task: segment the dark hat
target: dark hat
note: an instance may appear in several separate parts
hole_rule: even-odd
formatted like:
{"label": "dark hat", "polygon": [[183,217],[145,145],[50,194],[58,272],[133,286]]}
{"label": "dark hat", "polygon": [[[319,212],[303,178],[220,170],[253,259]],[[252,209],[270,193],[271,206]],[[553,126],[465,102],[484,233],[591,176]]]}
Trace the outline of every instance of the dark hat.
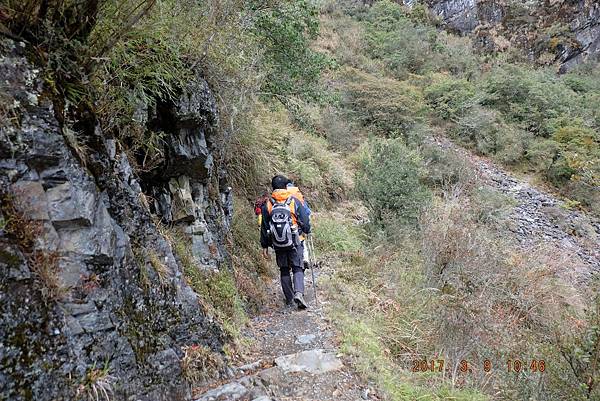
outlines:
{"label": "dark hat", "polygon": [[288,181],[289,182],[288,178],[285,177],[281,175],[277,175],[272,178],[272,186],[273,190],[280,189],[286,189],[287,185]]}

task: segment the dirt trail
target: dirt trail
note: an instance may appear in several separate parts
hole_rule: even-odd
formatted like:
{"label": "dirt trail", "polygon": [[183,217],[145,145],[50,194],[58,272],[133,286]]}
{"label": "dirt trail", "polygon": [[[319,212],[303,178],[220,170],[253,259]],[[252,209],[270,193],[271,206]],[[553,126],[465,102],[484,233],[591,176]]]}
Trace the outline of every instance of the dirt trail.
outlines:
{"label": "dirt trail", "polygon": [[576,274],[579,281],[589,281],[591,276],[600,272],[600,221],[581,212],[566,208],[564,202],[546,191],[536,188],[529,183],[508,173],[485,158],[475,155],[471,152],[455,144],[445,137],[437,137],[430,141],[446,151],[450,150],[458,153],[473,166],[479,178],[488,185],[514,200],[516,204],[507,220],[509,224],[507,228],[515,237],[521,245],[529,247],[545,244],[554,248],[558,254],[573,254],[578,256],[580,261]]}
{"label": "dirt trail", "polygon": [[252,319],[243,335],[252,342],[251,348],[246,354],[246,365],[234,368],[232,374],[236,378],[217,387],[196,391],[194,401],[219,401],[230,400],[253,401],[331,401],[343,400],[352,401],[380,399],[352,369],[349,362],[339,355],[335,332],[323,315],[323,293],[318,293],[320,304],[315,306],[313,287],[310,273],[307,269],[305,283],[307,288],[306,299],[309,303],[309,309],[301,312],[294,307],[284,307],[278,279],[273,279],[269,286],[273,301],[267,307],[264,313]]}

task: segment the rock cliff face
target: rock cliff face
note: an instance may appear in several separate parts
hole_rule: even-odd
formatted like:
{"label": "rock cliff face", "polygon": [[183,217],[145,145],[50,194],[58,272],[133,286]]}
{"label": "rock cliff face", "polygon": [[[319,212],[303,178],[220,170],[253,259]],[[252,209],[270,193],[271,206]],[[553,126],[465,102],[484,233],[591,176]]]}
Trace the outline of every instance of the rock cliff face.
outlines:
{"label": "rock cliff face", "polygon": [[[169,224],[186,234],[200,267],[217,268],[224,260],[223,242],[231,214],[231,195],[223,173],[213,168],[214,145],[211,141],[218,118],[215,100],[206,82],[200,77],[188,84],[177,101],[159,104],[154,111],[143,107],[138,111],[149,129],[161,128],[167,135],[164,146],[165,161],[151,174],[136,176],[126,153],[94,123],[94,117],[72,122],[58,122],[53,104],[44,92],[38,70],[27,62],[24,45],[7,40],[0,44],[0,99],[3,106],[0,143],[0,189],[2,197],[0,241],[0,400],[72,400],[105,390],[113,393],[113,400],[183,400],[191,398],[182,370],[183,346],[200,345],[220,353],[225,334],[200,305],[198,296],[185,282],[182,263],[158,228]],[[88,136],[85,162],[79,158],[75,143],[67,141],[69,131]]]}
{"label": "rock cliff face", "polygon": [[502,0],[427,0],[431,10],[440,17],[447,28],[461,34],[473,34],[476,47],[485,52],[503,51],[512,46],[516,46],[526,51],[530,58],[542,64],[560,63],[564,71],[583,61],[600,57],[600,3],[593,0],[536,0],[524,1]]}

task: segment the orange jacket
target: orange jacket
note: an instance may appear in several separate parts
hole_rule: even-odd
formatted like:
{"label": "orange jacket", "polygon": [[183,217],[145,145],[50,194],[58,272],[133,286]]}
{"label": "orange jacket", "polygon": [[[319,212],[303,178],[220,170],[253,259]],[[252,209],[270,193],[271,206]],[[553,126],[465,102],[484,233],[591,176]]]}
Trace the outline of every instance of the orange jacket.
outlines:
{"label": "orange jacket", "polygon": [[294,186],[290,186],[286,188],[289,194],[290,195],[295,197],[303,204],[301,205],[305,205],[305,202],[303,194],[301,192],[298,187]]}

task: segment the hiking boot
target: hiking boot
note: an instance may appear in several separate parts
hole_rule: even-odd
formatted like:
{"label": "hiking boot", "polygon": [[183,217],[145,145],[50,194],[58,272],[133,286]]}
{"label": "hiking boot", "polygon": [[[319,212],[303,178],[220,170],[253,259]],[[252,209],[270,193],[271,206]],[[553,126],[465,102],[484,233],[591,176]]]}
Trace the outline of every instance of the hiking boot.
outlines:
{"label": "hiking boot", "polygon": [[307,305],[305,301],[302,293],[298,292],[296,292],[294,298],[294,302],[297,304],[298,308],[298,309],[302,309],[302,310],[307,308]]}

